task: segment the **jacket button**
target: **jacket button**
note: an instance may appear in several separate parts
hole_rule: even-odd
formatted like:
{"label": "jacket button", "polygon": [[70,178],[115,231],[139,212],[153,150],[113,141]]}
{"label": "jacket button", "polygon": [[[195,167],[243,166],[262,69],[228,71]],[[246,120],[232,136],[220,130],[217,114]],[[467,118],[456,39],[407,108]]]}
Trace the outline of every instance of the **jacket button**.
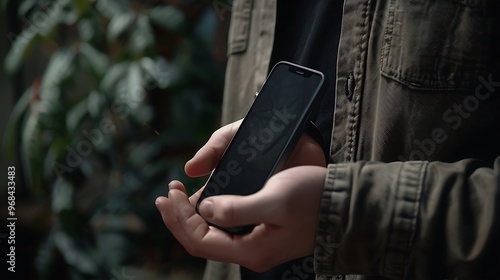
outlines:
{"label": "jacket button", "polygon": [[355,86],[355,79],[353,73],[354,72],[350,72],[347,78],[347,80],[345,86],[345,90],[346,96],[349,101],[353,101],[352,100],[354,94]]}

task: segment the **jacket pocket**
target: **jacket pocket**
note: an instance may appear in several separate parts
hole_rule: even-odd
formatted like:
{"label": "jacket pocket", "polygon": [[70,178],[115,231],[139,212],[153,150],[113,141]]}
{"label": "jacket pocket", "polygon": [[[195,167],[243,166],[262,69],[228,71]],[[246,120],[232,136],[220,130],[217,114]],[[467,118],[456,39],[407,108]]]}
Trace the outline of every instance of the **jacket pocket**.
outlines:
{"label": "jacket pocket", "polygon": [[232,13],[230,27],[228,37],[228,55],[245,52],[248,46],[249,37],[251,21],[251,17],[253,0],[233,0]]}
{"label": "jacket pocket", "polygon": [[413,89],[428,90],[461,90],[468,89],[474,84],[477,77],[487,71],[488,58],[492,52],[489,42],[492,31],[491,20],[488,11],[488,0],[438,0],[434,1],[418,0],[391,0],[384,39],[381,62],[381,74],[395,80]]}

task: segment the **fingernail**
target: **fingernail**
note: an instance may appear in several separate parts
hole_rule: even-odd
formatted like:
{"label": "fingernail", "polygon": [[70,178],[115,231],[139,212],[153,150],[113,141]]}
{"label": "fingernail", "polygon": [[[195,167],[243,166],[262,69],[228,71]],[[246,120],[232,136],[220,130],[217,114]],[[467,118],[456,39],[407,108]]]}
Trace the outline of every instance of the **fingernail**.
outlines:
{"label": "fingernail", "polygon": [[173,188],[172,187],[173,181],[170,181],[168,184],[167,197],[170,197],[170,192],[171,192]]}
{"label": "fingernail", "polygon": [[200,204],[199,209],[200,213],[204,218],[208,219],[212,219],[213,217],[213,204],[210,200],[204,199]]}
{"label": "fingernail", "polygon": [[160,208],[161,206],[161,202],[162,198],[161,197],[157,197],[155,201],[155,204],[157,208]]}

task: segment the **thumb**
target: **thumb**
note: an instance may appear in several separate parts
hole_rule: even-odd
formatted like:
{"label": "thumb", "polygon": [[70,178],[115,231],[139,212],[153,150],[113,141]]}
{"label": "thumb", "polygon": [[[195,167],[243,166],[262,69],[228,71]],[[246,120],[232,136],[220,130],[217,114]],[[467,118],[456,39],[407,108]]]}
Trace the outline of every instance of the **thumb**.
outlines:
{"label": "thumb", "polygon": [[227,195],[222,195],[205,198],[200,204],[198,208],[200,215],[207,221],[222,227],[232,227],[264,223],[268,224],[272,224],[276,221],[275,217],[277,212],[278,207],[272,196],[268,194],[264,195],[262,191],[247,196]]}

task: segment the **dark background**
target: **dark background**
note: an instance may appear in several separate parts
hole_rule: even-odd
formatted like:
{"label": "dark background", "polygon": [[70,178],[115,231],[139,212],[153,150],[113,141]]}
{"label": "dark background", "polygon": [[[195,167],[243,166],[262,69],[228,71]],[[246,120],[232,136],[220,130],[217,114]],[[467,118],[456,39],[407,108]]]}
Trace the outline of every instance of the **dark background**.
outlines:
{"label": "dark background", "polygon": [[200,279],[206,261],[190,257],[166,229],[154,205],[155,197],[166,194],[167,183],[174,178],[184,181],[189,192],[194,192],[207,178],[190,179],[183,173],[183,165],[218,127],[226,57],[226,39],[231,7],[230,1],[146,0],[26,0],[22,1],[0,0],[0,59],[0,128],[2,139],[0,170],[4,170],[0,195],[0,253],[4,259],[7,253],[8,181],[7,166],[15,166],[16,272],[11,274],[5,261],[0,265],[0,279],[114,279],[118,280],[177,279]]}

